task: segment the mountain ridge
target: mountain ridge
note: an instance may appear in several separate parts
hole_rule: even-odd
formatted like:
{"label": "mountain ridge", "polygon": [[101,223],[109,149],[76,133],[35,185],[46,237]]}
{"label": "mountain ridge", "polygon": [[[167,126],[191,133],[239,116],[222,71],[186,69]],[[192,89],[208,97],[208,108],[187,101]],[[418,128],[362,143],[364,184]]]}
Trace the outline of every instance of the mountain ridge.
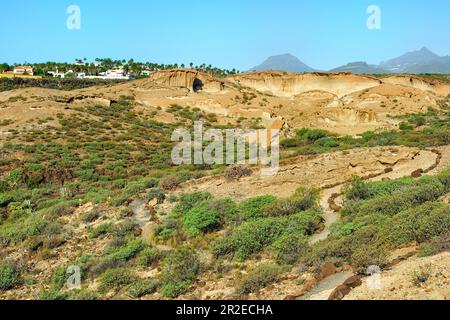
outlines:
{"label": "mountain ridge", "polygon": [[317,71],[304,63],[298,58],[291,54],[288,53],[284,54],[271,56],[264,61],[260,64],[250,69],[250,71],[256,71],[273,70],[271,71],[280,70],[294,72],[312,72]]}
{"label": "mountain ridge", "polygon": [[[363,61],[351,62],[346,64],[329,70],[329,72],[351,72],[355,74],[370,74],[401,73],[421,74],[422,73],[450,73],[450,55],[444,56],[440,56],[430,50],[426,47],[422,47],[421,49],[409,52],[394,58],[381,62],[377,65],[368,63]],[[250,71],[278,71],[301,72],[315,72],[320,71],[307,65],[294,55],[288,53],[284,54],[271,56],[260,64],[250,69]]]}

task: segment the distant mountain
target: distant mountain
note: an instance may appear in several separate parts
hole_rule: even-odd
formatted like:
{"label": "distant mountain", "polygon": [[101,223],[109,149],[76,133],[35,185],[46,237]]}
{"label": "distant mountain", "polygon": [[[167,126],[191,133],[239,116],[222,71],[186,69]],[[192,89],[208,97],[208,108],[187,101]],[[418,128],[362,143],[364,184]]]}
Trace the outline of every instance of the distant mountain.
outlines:
{"label": "distant mountain", "polygon": [[399,57],[380,63],[380,67],[381,67],[393,73],[448,73],[450,69],[450,56],[442,57],[434,53],[425,47],[421,48],[423,49],[407,53]]}
{"label": "distant mountain", "polygon": [[332,72],[350,72],[354,74],[383,74],[388,73],[390,72],[386,70],[375,65],[370,65],[365,62],[353,62],[346,65],[330,70]]}
{"label": "distant mountain", "polygon": [[[329,72],[350,72],[356,74],[375,74],[398,73],[420,74],[421,73],[441,73],[450,74],[450,56],[440,56],[434,53],[424,46],[421,50],[409,52],[398,57],[387,61],[382,62],[378,65],[371,65],[361,61],[349,63],[333,69]],[[278,70],[294,72],[315,72],[316,70],[310,67],[291,54],[284,54],[270,57],[261,64],[250,69],[251,71]]]}
{"label": "distant mountain", "polygon": [[305,64],[296,57],[290,54],[284,54],[282,55],[278,55],[270,57],[261,64],[250,69],[253,71],[276,70],[288,71],[293,72],[312,72],[317,71]]}

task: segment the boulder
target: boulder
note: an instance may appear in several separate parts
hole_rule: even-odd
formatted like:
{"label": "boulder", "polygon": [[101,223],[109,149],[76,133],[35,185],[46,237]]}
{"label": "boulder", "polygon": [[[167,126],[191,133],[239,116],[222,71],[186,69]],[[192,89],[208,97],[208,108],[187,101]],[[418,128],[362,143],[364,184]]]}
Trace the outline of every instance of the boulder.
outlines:
{"label": "boulder", "polygon": [[350,294],[351,289],[350,287],[344,284],[342,284],[334,289],[332,293],[330,295],[328,299],[329,300],[342,300],[349,292]]}
{"label": "boulder", "polygon": [[347,279],[343,284],[351,288],[354,288],[360,286],[362,283],[361,278],[363,277],[356,275]]}
{"label": "boulder", "polygon": [[320,277],[323,279],[328,277],[336,273],[336,267],[333,263],[329,262],[328,262],[324,264],[321,270]]}
{"label": "boulder", "polygon": [[411,177],[416,178],[421,177],[423,175],[424,171],[423,169],[418,169],[416,170],[411,173]]}

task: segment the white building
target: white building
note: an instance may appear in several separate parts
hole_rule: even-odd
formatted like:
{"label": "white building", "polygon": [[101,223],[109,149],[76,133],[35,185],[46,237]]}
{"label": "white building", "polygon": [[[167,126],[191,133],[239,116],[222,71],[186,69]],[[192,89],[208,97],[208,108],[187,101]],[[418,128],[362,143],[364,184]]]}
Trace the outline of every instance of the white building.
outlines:
{"label": "white building", "polygon": [[114,69],[99,73],[99,76],[84,76],[83,78],[90,79],[94,79],[113,80],[128,80],[132,79],[130,75],[126,73],[124,69],[120,68],[118,69]]}

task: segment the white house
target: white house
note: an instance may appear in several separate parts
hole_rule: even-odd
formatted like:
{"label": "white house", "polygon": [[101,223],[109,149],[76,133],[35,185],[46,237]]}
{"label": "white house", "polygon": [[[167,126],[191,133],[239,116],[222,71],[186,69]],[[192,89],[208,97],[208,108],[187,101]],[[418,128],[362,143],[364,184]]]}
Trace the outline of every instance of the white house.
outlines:
{"label": "white house", "polygon": [[117,69],[114,69],[99,73],[99,76],[84,76],[84,78],[89,79],[94,79],[113,80],[130,80],[131,76],[125,72],[125,70],[121,68]]}

